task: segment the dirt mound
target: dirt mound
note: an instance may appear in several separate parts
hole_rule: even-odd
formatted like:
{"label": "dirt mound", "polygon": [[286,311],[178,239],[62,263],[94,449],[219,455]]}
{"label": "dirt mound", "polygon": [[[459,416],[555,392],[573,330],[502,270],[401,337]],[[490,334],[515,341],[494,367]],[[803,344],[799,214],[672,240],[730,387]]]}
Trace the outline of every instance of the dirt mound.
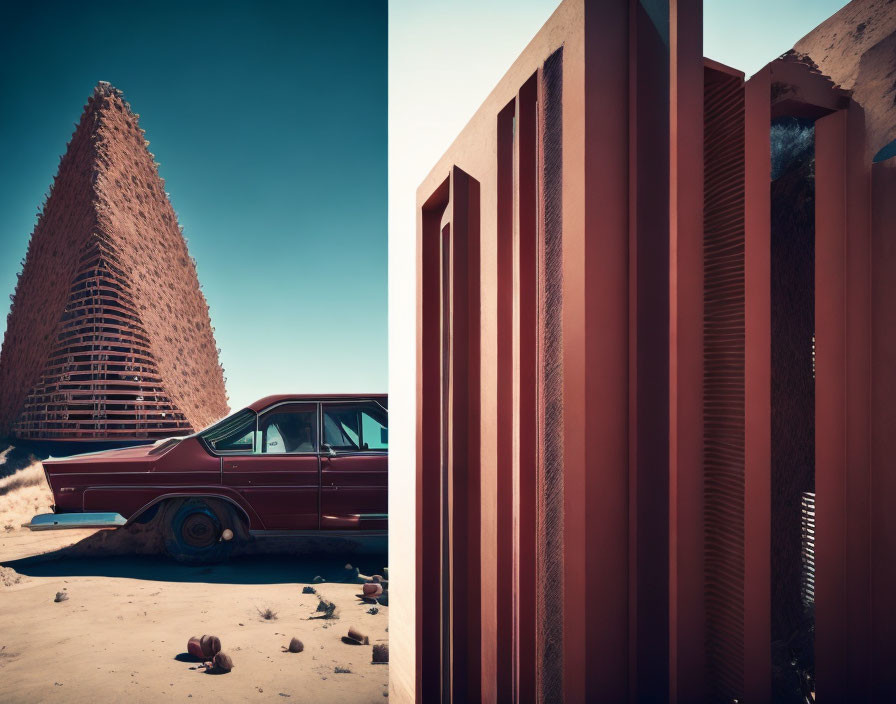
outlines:
{"label": "dirt mound", "polygon": [[0,566],[0,584],[5,587],[16,585],[26,580],[26,578],[19,574],[9,567]]}
{"label": "dirt mound", "polygon": [[0,480],[0,530],[18,530],[23,523],[28,523],[36,513],[50,513],[53,500],[52,493],[46,481],[42,465],[39,461],[35,461],[25,467]]}

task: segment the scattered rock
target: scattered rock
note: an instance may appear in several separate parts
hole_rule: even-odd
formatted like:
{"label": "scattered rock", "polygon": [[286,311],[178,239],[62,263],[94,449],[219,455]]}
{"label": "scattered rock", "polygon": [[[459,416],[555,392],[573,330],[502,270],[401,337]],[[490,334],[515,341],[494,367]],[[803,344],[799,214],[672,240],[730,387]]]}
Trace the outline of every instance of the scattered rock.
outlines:
{"label": "scattered rock", "polygon": [[339,674],[351,674],[352,672],[350,668],[343,666],[341,666],[337,665],[334,669],[334,673]]}
{"label": "scattered rock", "polygon": [[367,610],[367,614],[375,615],[379,613],[379,609],[378,608],[374,606]]}
{"label": "scattered rock", "polygon": [[297,638],[293,637],[290,642],[288,647],[288,651],[292,653],[300,653],[304,650],[304,646],[302,642]]}
{"label": "scattered rock", "polygon": [[334,602],[328,600],[318,595],[319,601],[316,611],[321,613],[324,615],[314,618],[334,618],[336,606]]}
{"label": "scattered rock", "polygon": [[387,644],[375,644],[372,649],[372,662],[376,664],[385,663],[389,663],[389,648]]}
{"label": "scattered rock", "polygon": [[56,603],[65,601],[69,599],[68,594],[63,591],[56,593],[54,600]]}
{"label": "scattered rock", "polygon": [[353,626],[349,628],[347,637],[350,640],[362,645],[369,645],[369,637],[359,631]]}
{"label": "scattered rock", "polygon": [[187,652],[198,660],[205,661],[213,659],[221,650],[221,643],[219,637],[212,635],[204,635],[200,637],[193,637],[188,640]]}
{"label": "scattered rock", "polygon": [[218,652],[214,657],[212,671],[219,673],[229,673],[234,667],[231,657],[227,654],[223,652]]}
{"label": "scattered rock", "polygon": [[317,592],[316,591],[313,586],[307,585],[303,587],[302,593],[305,594],[314,594]]}
{"label": "scattered rock", "polygon": [[369,599],[374,600],[383,594],[383,588],[380,583],[372,582],[368,582],[363,585],[362,590],[364,599]]}

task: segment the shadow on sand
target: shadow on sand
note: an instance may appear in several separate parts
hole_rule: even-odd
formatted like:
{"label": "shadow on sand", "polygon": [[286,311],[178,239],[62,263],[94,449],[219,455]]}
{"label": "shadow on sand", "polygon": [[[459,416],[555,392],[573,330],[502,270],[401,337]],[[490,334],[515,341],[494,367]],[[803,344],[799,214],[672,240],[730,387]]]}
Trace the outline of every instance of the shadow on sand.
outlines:
{"label": "shadow on sand", "polygon": [[177,582],[195,582],[229,584],[311,583],[318,576],[329,582],[357,583],[353,571],[345,570],[348,563],[363,574],[378,574],[388,563],[384,545],[374,544],[361,552],[351,543],[295,538],[261,538],[238,548],[227,562],[211,565],[188,565],[177,563],[161,553],[151,535],[141,535],[142,530],[136,525],[133,530],[101,531],[73,545],[54,551],[1,563],[22,575],[40,577],[95,576]]}

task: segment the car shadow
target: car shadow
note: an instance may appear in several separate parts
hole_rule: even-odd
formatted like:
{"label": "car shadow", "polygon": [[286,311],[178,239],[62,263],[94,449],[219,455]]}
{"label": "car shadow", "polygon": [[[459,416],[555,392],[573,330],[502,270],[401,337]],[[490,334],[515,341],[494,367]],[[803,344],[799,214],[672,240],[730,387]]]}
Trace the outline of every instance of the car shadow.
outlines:
{"label": "car shadow", "polygon": [[238,547],[227,561],[210,565],[181,564],[163,554],[160,546],[126,531],[100,531],[75,544],[53,551],[0,563],[22,575],[34,577],[117,577],[157,581],[238,584],[314,583],[318,581],[356,583],[355,570],[363,574],[381,574],[388,563],[384,544],[374,543],[373,549],[359,550],[357,545],[340,541],[282,537],[254,539],[250,544]]}
{"label": "car shadow", "polygon": [[161,556],[66,557],[49,554],[0,563],[22,575],[33,577],[107,577],[170,582],[195,582],[225,584],[266,584],[287,583],[312,584],[318,576],[328,583],[356,583],[352,572],[348,573],[344,566],[348,562],[360,568],[362,574],[380,573],[387,560],[386,556],[364,556],[364,562],[357,564],[355,555],[274,555],[237,557],[220,564],[203,566],[183,565]]}

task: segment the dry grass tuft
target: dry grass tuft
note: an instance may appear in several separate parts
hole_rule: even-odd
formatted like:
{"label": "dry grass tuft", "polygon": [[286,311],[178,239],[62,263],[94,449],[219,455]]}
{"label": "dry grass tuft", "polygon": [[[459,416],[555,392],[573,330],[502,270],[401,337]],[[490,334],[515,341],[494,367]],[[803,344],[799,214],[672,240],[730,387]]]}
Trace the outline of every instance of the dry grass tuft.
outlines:
{"label": "dry grass tuft", "polygon": [[257,610],[261,618],[268,621],[275,620],[277,619],[277,612],[273,611],[270,607],[266,607],[266,608]]}

